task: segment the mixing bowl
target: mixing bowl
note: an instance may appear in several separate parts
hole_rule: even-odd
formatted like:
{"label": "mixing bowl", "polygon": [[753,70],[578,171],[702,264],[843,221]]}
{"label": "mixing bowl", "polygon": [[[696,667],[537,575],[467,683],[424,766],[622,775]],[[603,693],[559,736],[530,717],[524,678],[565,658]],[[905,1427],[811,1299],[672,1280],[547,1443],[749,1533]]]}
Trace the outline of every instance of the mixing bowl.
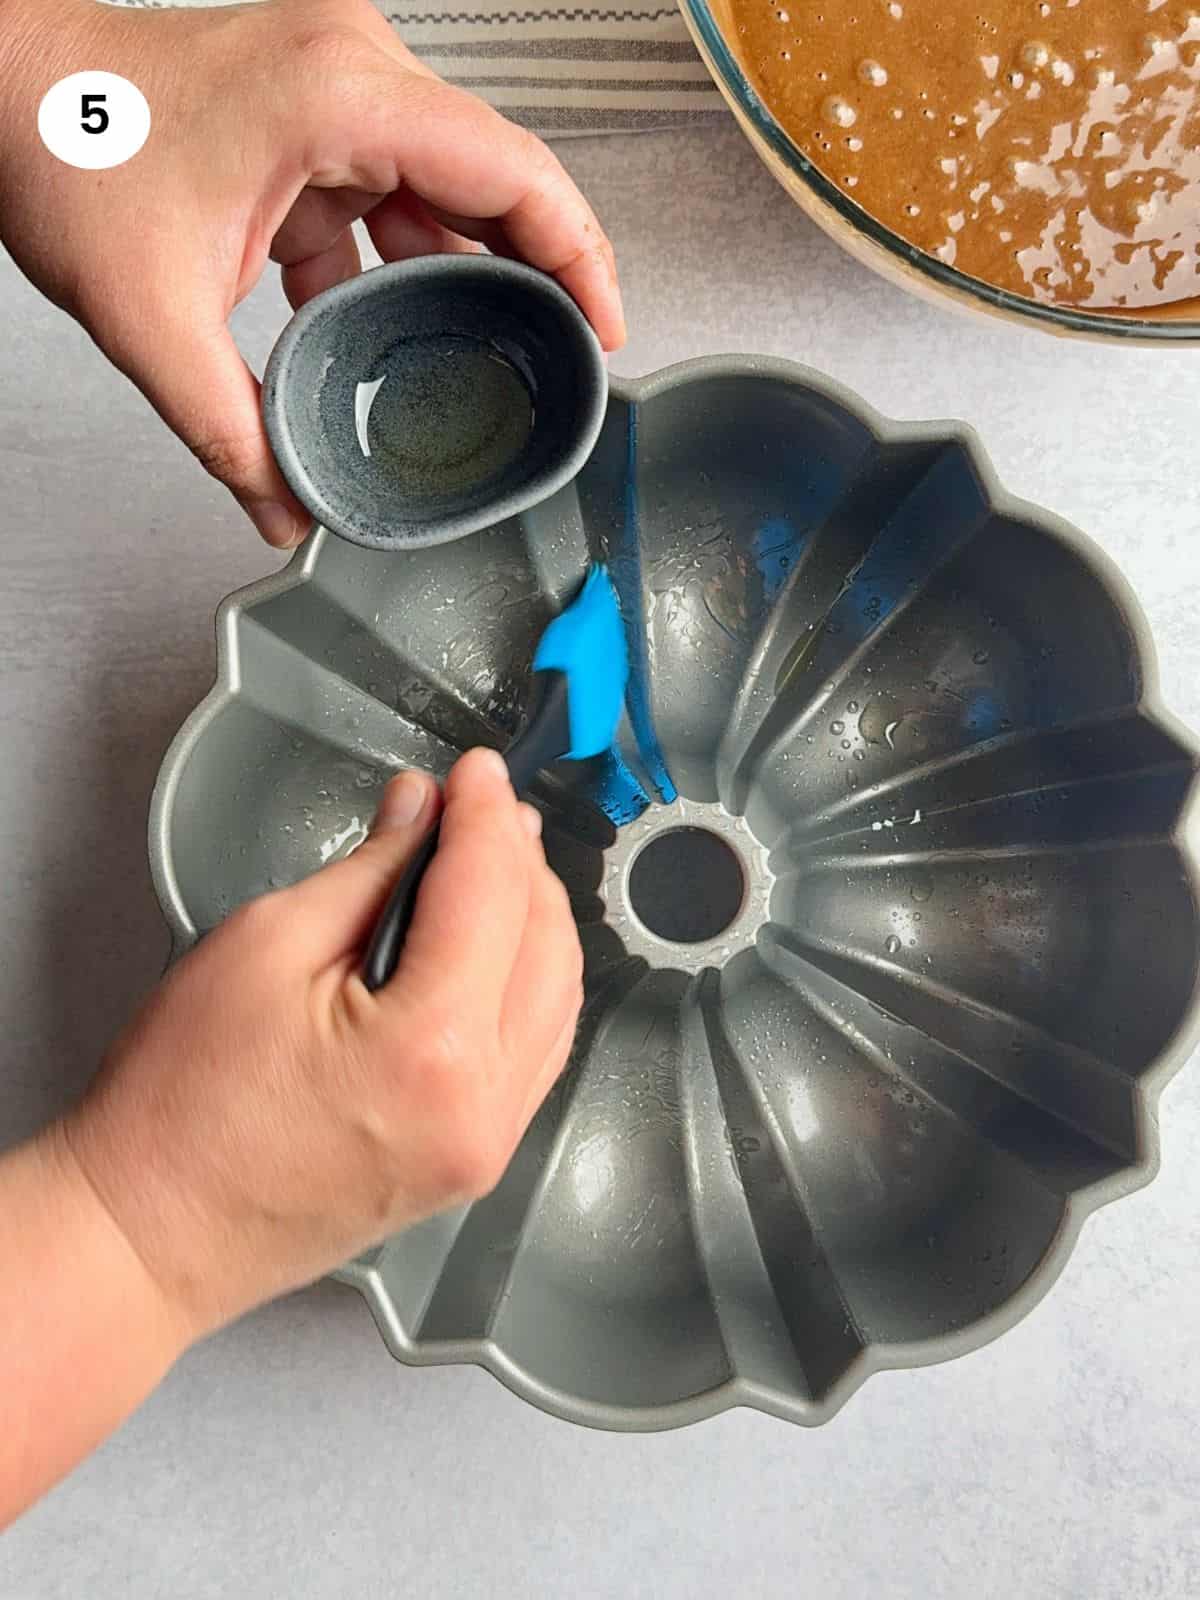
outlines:
{"label": "mixing bowl", "polygon": [[913,245],[868,214],[812,164],[757,93],[739,51],[731,0],[678,0],[688,28],[709,71],[759,157],[801,209],[855,257],[890,280],[926,298],[1029,323],[1051,332],[1143,342],[1200,340],[1200,300],[1194,299],[1140,313],[1102,314],[1040,303],[992,286],[959,271]]}
{"label": "mixing bowl", "polygon": [[1157,1091],[1189,1041],[1200,968],[1196,854],[1185,833],[1198,749],[1158,704],[1147,632],[1123,580],[1078,533],[1000,490],[972,434],[954,426],[895,425],[819,375],[779,361],[725,357],[685,364],[636,383],[614,382],[600,441],[574,485],[532,511],[450,545],[387,555],[316,533],[284,572],[229,598],[219,613],[219,682],[171,745],[154,795],[149,846],[158,893],[180,952],[249,895],[300,878],[361,839],[387,776],[408,763],[443,774],[464,745],[505,742],[521,712],[534,640],[593,557],[607,560],[623,599],[633,673],[622,753],[645,796],[616,828],[610,762],[561,766],[540,783],[547,850],[570,891],[586,954],[586,1004],[571,1063],[492,1195],[398,1235],[347,1266],[395,1355],[408,1362],[478,1361],[538,1406],[600,1427],[663,1428],[744,1403],[805,1424],[825,1420],[869,1372],[958,1356],[1025,1314],[1059,1273],[1086,1214],[1147,1181],[1155,1167]]}

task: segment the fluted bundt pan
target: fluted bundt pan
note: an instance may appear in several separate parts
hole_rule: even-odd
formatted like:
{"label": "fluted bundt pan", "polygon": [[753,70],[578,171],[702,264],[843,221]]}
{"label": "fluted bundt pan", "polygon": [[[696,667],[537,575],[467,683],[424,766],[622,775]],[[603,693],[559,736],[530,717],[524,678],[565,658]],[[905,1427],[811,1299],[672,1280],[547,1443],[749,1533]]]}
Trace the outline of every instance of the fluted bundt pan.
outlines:
{"label": "fluted bundt pan", "polygon": [[1085,1215],[1153,1174],[1156,1091],[1186,1050],[1198,981],[1197,861],[1184,836],[1197,750],[1156,701],[1150,644],[1133,600],[1109,563],[1069,527],[1000,491],[973,435],[955,427],[893,425],[816,374],[773,360],[696,361],[614,389],[601,442],[575,484],[530,514],[449,546],[388,556],[316,532],[284,573],[232,596],[219,613],[220,681],[172,744],[154,797],[150,842],[155,881],[179,951],[250,895],[301,877],[361,840],[386,777],[409,763],[444,774],[461,748],[505,742],[519,716],[535,637],[594,557],[608,560],[623,601],[633,670],[621,752],[585,767],[562,766],[541,783],[548,851],[570,890],[587,958],[587,1001],[571,1064],[492,1195],[393,1238],[343,1271],[366,1295],[391,1351],[406,1362],[479,1361],[534,1403],[578,1421],[618,1428],[668,1427],[743,1403],[807,1424],[825,1420],[869,1372],[960,1355],[1016,1322],[1054,1281]]}

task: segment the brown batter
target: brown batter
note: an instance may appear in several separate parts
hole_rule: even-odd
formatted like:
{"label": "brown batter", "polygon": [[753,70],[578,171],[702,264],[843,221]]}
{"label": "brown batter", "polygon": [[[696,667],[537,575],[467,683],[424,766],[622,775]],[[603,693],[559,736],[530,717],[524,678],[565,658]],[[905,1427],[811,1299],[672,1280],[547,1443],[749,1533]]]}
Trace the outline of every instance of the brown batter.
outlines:
{"label": "brown batter", "polygon": [[974,277],[1034,299],[1093,309],[1147,307],[1200,295],[1200,0],[979,0],[966,12],[967,0],[732,0],[742,59],[767,105],[814,164],[864,209],[913,244]]}

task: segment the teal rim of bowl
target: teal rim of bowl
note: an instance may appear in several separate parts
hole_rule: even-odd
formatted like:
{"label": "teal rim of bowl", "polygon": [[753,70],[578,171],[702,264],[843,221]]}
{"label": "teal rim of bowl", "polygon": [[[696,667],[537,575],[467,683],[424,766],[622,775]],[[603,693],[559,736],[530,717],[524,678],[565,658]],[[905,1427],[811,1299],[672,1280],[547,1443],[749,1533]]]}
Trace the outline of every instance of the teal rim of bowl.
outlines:
{"label": "teal rim of bowl", "polygon": [[1200,341],[1200,319],[1158,321],[1132,316],[1114,316],[1045,304],[988,284],[954,268],[905,241],[844,194],[801,151],[757,94],[729,47],[705,0],[678,0],[698,32],[725,87],[778,158],[849,225],[906,266],[912,267],[941,287],[966,294],[1001,311],[1072,332],[1110,335],[1118,339],[1187,342]]}

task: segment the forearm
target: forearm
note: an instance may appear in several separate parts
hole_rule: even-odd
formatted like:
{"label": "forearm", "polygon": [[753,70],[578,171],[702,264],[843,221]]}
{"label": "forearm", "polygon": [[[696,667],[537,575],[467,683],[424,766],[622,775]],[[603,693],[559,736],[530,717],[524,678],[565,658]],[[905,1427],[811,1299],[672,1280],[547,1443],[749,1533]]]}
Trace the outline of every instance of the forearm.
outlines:
{"label": "forearm", "polygon": [[157,1286],[73,1160],[59,1127],[0,1157],[0,1464],[0,1529],[9,1522],[114,1430],[156,1386],[187,1343]]}

